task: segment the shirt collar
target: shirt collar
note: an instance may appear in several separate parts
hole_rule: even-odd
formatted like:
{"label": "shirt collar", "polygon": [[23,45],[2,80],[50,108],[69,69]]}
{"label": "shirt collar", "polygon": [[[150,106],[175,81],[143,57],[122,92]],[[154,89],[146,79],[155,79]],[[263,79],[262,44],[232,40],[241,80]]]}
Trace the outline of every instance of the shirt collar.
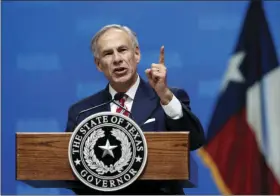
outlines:
{"label": "shirt collar", "polygon": [[[138,88],[140,82],[140,78],[138,74],[137,76],[137,79],[133,86],[126,92],[126,94],[130,99],[134,100],[135,95]],[[112,97],[113,99],[114,97],[117,92],[113,89],[111,85],[109,85],[109,91]]]}

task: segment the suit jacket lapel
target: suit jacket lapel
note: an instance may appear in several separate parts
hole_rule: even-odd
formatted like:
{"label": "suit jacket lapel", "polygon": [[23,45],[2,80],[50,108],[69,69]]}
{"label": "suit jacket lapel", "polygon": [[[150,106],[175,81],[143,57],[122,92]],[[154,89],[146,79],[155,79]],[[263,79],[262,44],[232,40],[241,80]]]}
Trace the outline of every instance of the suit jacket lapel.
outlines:
{"label": "suit jacket lapel", "polygon": [[138,125],[142,125],[150,116],[159,104],[159,100],[156,95],[156,94],[150,86],[150,85],[145,82],[141,77],[140,79],[140,83],[138,88],[133,102],[132,109],[131,111],[134,119]]}

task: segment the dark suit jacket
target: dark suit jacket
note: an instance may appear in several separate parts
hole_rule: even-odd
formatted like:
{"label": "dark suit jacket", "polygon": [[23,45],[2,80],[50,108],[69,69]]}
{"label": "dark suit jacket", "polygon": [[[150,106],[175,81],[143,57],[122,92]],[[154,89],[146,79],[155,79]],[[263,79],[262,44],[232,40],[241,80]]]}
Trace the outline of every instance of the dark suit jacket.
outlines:
{"label": "dark suit jacket", "polygon": [[[173,120],[166,115],[160,103],[160,100],[155,91],[151,88],[149,84],[142,79],[140,79],[140,83],[135,96],[131,111],[133,119],[138,123],[143,131],[190,131],[190,150],[194,150],[202,146],[204,142],[204,134],[203,129],[198,118],[191,112],[189,95],[184,90],[176,88],[169,88],[181,103],[183,110],[183,117],[177,120]],[[161,182],[144,182],[138,181],[129,186],[129,187],[111,194],[180,194],[184,194],[183,189],[179,184],[173,183],[172,185]],[[76,118],[81,111],[105,102],[109,100],[108,95],[108,84],[105,89],[91,96],[86,98],[71,106],[69,110],[66,131],[73,132],[76,125]],[[103,111],[110,111],[110,104],[106,105],[87,112],[80,115],[78,119],[77,124],[90,115],[96,113]],[[72,190],[78,194],[107,194],[97,191],[90,190],[86,187],[80,190],[74,189]],[[154,122],[143,124],[148,118],[156,118]]]}

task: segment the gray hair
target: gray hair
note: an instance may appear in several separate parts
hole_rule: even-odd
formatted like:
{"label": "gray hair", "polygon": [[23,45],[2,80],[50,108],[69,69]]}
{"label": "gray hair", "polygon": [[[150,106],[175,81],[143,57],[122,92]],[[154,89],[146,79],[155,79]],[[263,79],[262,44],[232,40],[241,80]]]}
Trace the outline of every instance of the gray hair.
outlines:
{"label": "gray hair", "polygon": [[98,51],[97,48],[97,44],[98,40],[100,37],[102,35],[108,30],[113,28],[122,30],[126,32],[127,32],[130,37],[132,41],[133,47],[135,48],[139,46],[138,40],[135,32],[132,31],[129,27],[116,24],[110,24],[112,25],[107,25],[100,29],[94,36],[91,41],[91,49],[93,53],[94,57],[99,57]]}

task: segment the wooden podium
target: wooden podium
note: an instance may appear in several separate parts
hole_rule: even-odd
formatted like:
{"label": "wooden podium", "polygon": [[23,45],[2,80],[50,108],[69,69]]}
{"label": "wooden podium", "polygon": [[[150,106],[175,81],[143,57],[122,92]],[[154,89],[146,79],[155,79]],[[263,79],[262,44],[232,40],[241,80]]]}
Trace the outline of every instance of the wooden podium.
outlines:
{"label": "wooden podium", "polygon": [[[77,179],[71,169],[68,159],[68,144],[72,133],[56,133],[33,133],[29,132],[27,133],[16,133],[16,180],[24,181],[26,183],[34,187],[59,187],[64,188],[69,187],[69,183],[65,183],[65,181],[70,181],[75,182]],[[189,138],[188,132],[143,132],[146,138],[148,149],[148,154],[146,166],[138,180],[177,180],[185,182],[186,186],[184,187],[191,187],[195,186],[195,182],[190,179],[192,173],[196,176],[196,172],[191,172],[190,167]],[[71,186],[75,186],[74,182]]]}

